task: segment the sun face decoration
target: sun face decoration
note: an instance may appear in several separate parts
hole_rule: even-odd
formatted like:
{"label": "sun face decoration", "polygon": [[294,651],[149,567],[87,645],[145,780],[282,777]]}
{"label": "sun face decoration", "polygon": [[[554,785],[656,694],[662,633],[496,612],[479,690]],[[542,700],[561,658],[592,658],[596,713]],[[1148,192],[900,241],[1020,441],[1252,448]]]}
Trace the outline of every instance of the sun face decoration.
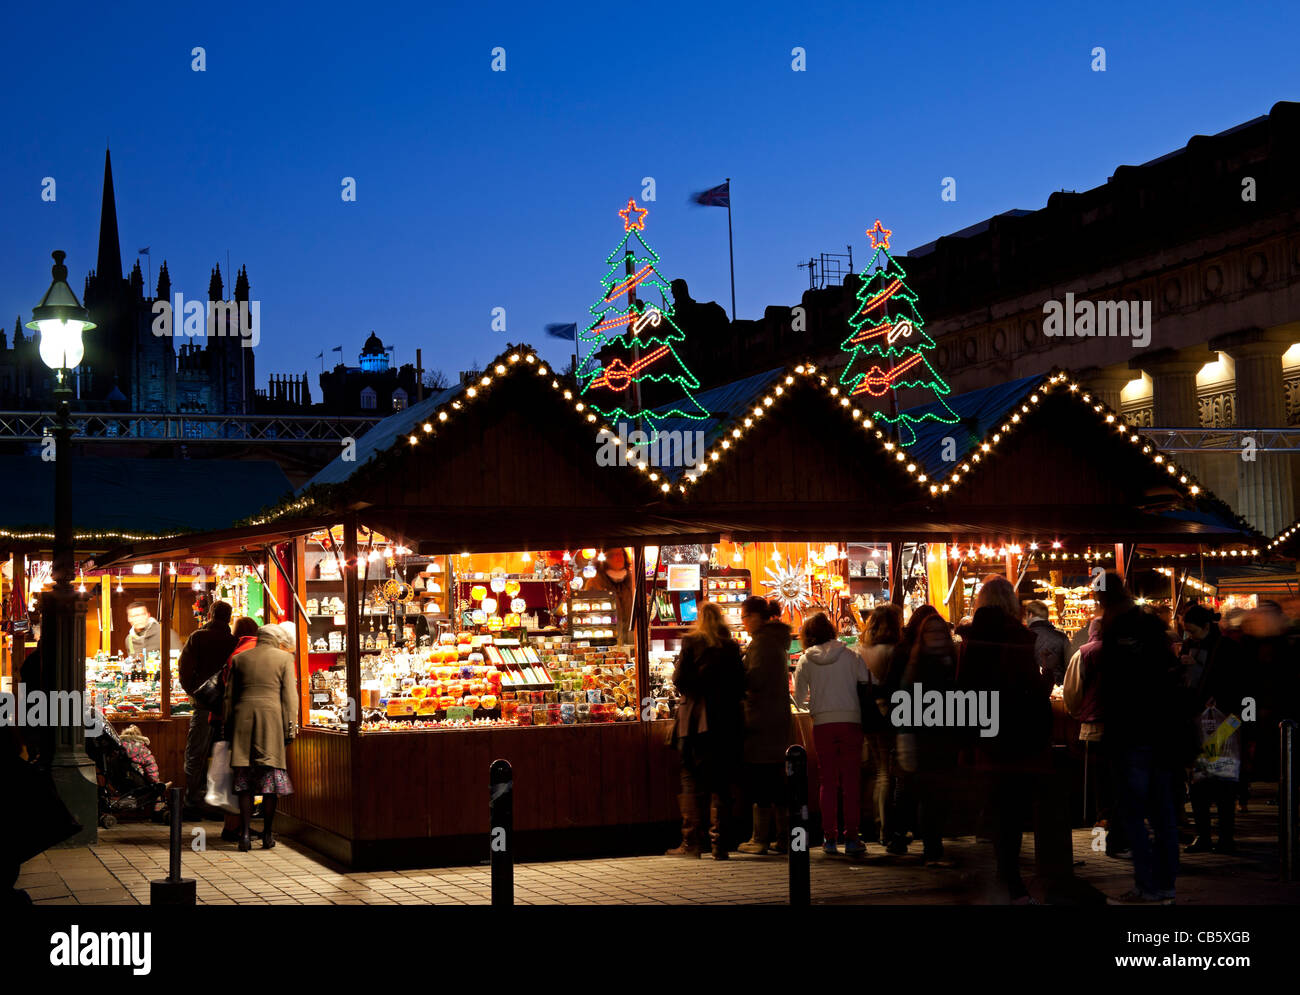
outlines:
{"label": "sun face decoration", "polygon": [[802,561],[792,567],[787,556],[784,567],[778,564],[766,568],[766,579],[762,582],[768,590],[768,596],[779,603],[784,611],[801,613],[812,603],[807,580]]}

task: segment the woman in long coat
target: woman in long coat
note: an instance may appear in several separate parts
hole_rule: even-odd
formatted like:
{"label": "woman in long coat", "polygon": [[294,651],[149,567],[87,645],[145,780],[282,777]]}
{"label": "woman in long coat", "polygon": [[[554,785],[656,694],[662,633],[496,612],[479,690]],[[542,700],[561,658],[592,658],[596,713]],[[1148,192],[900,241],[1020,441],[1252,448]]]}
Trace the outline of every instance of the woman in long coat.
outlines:
{"label": "woman in long coat", "polygon": [[264,626],[259,629],[256,646],[232,657],[226,691],[223,725],[224,735],[231,744],[231,764],[234,772],[233,789],[238,797],[241,822],[240,851],[251,850],[250,831],[254,793],[263,795],[264,829],[262,835],[262,848],[269,849],[275,845],[272,830],[278,795],[293,793],[287,772],[286,747],[296,734],[297,692],[293,656],[283,648],[287,643],[286,633],[278,626]]}
{"label": "woman in long coat", "polygon": [[793,740],[789,682],[789,653],[792,628],[780,620],[780,605],[758,597],[750,597],[743,603],[741,611],[742,623],[752,638],[744,654],[746,689],[744,705],[745,735],[743,750],[745,788],[753,806],[754,827],[751,839],[738,847],[742,853],[786,852],[784,772],[785,751]]}

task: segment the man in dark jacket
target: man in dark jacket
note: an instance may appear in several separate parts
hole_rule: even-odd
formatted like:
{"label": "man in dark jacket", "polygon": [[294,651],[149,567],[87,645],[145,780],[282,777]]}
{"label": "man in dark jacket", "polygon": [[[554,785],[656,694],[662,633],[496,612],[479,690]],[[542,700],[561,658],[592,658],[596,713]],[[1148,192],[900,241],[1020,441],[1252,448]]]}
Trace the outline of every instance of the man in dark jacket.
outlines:
{"label": "man in dark jacket", "polygon": [[[191,696],[211,677],[221,671],[237,643],[229,625],[232,614],[231,604],[217,600],[212,606],[208,623],[191,634],[179,656],[179,677],[183,690]],[[206,709],[195,707],[191,712],[185,755],[186,794],[185,817],[194,820],[201,819],[204,805],[206,765],[211,746],[210,712]]]}
{"label": "man in dark jacket", "polygon": [[1020,607],[1011,583],[1004,578],[992,575],[982,583],[971,625],[957,628],[962,641],[957,683],[960,689],[990,696],[999,717],[997,735],[976,739],[977,772],[987,786],[986,814],[990,817],[998,878],[1007,887],[1011,904],[1029,904],[1032,900],[1022,878],[1019,863],[1023,831],[1042,795],[1043,784],[1051,769],[1051,730],[1050,686],[1041,675],[1034,656],[1035,638],[1020,622]]}
{"label": "man in dark jacket", "polygon": [[1066,666],[1071,655],[1069,650],[1070,642],[1067,636],[1049,622],[1049,607],[1043,601],[1031,601],[1025,606],[1029,630],[1036,638],[1035,654],[1041,675],[1053,685],[1063,684]]}
{"label": "man in dark jacket", "polygon": [[[1105,573],[1094,596],[1103,609],[1099,702],[1105,733],[1103,743],[1112,769],[1119,811],[1133,855],[1135,887],[1120,897],[1107,900],[1113,904],[1173,904],[1178,863],[1177,817],[1174,786],[1184,764],[1191,759],[1193,737],[1187,718],[1179,664],[1172,651],[1163,622],[1136,607],[1118,573]],[[1148,820],[1154,832],[1154,845],[1146,827]]]}

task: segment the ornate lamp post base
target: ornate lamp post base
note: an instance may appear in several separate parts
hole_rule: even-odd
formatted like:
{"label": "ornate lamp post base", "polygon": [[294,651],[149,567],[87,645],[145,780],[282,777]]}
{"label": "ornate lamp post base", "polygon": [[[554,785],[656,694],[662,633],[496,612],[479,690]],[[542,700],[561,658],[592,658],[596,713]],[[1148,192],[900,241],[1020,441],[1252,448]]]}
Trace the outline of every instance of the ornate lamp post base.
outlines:
{"label": "ornate lamp post base", "polygon": [[70,585],[60,585],[42,596],[43,669],[54,667],[53,682],[47,677],[43,684],[54,689],[48,712],[49,721],[56,722],[51,773],[60,798],[83,829],[60,845],[65,847],[91,845],[97,842],[99,793],[96,767],[84,749],[88,702],[85,692],[85,636],[86,602]]}

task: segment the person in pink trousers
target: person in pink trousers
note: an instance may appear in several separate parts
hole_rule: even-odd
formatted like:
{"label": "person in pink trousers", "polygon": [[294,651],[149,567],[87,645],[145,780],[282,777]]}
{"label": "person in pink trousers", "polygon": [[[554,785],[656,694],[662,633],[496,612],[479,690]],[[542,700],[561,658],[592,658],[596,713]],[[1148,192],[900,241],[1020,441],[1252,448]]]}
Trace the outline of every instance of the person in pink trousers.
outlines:
{"label": "person in pink trousers", "polygon": [[[823,851],[828,854],[839,854],[838,841],[843,841],[846,855],[862,855],[866,847],[859,837],[860,778],[863,737],[858,691],[858,683],[870,683],[872,678],[861,657],[836,638],[835,627],[824,614],[818,613],[806,619],[801,627],[800,640],[805,651],[796,666],[794,700],[799,707],[808,707],[813,719],[813,736],[819,769],[821,814],[825,839]],[[838,795],[842,795],[843,825],[837,826]]]}

